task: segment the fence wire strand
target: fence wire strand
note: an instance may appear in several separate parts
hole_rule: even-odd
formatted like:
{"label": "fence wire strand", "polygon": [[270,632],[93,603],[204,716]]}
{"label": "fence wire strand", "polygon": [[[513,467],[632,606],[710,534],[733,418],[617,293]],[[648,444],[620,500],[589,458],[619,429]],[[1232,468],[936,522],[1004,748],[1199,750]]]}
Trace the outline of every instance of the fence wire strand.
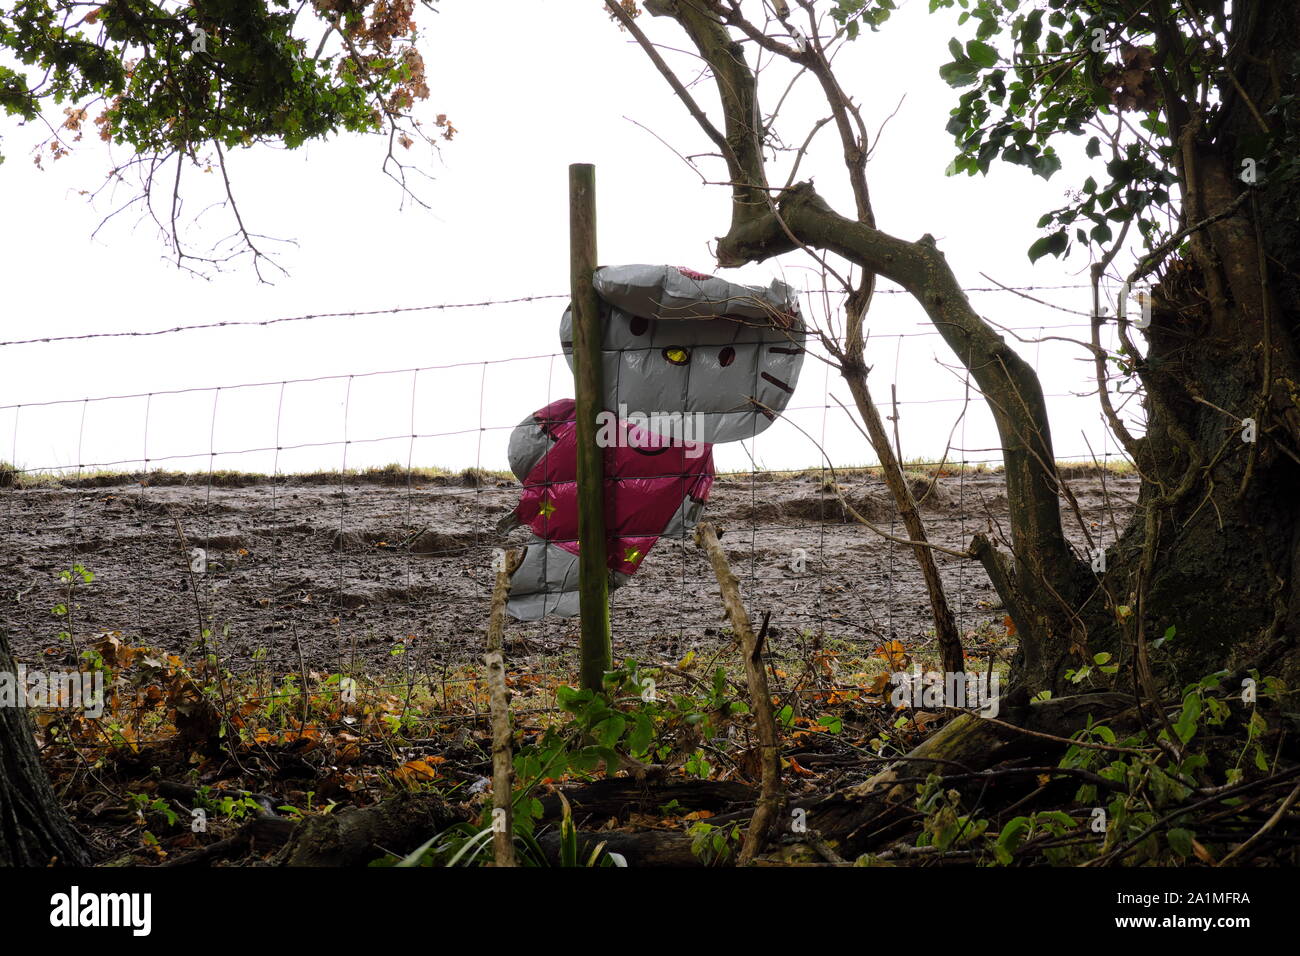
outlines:
{"label": "fence wire strand", "polygon": [[[76,621],[93,633],[123,632],[134,617],[135,640],[176,650],[213,651],[231,673],[294,675],[305,690],[314,673],[367,680],[370,692],[442,693],[444,717],[477,720],[485,713],[450,714],[449,686],[476,687],[475,664],[486,622],[494,551],[523,541],[497,536],[494,517],[514,508],[520,485],[484,471],[484,440],[500,442],[534,404],[519,394],[519,414],[506,423],[486,417],[490,370],[546,360],[544,406],[556,398],[555,365],[562,352],[402,368],[4,404],[0,412],[12,412],[11,467],[3,550],[23,558],[1,571],[21,658],[35,659],[48,638],[48,601],[57,600],[63,585],[51,571],[59,564],[97,565],[95,580],[79,590]],[[793,470],[764,468],[757,434],[740,443],[750,468],[718,471],[704,519],[723,524],[729,560],[746,564],[745,598],[758,615],[772,610],[769,658],[777,691],[795,701],[808,689],[778,678],[778,661],[807,661],[851,643],[870,648],[892,640],[923,649],[933,637],[920,569],[908,564],[907,548],[879,539],[847,518],[831,487],[836,478],[861,499],[880,503],[879,465],[838,468],[823,454],[815,467]],[[661,538],[633,582],[610,595],[617,654],[675,662],[694,650],[713,654],[726,642],[708,564],[687,539]],[[957,396],[894,399],[894,411],[960,402],[959,443],[936,460],[904,460],[908,471],[929,473],[938,487],[925,521],[951,529],[964,549],[972,518],[967,506],[996,498],[1001,451],[969,447],[967,428],[972,389],[968,370]],[[496,300],[11,340],[0,347],[113,338],[144,338],[198,330],[496,306],[568,297],[558,293]],[[452,370],[478,368],[476,425],[437,431],[420,430],[418,415],[424,383]],[[20,429],[35,410],[79,405],[74,463],[19,466]],[[84,460],[91,405],[143,399],[140,456]],[[409,375],[407,429],[383,435],[355,434],[352,417],[356,381]],[[323,381],[344,383],[339,439],[301,441],[286,433],[286,396]],[[1000,615],[979,564],[962,557],[938,562],[945,586],[954,590],[958,628],[967,639]],[[163,401],[211,393],[206,446],[179,453],[154,444],[153,423]],[[267,387],[272,442],[220,448],[218,422],[228,420],[231,393]],[[391,486],[350,465],[354,449],[387,442],[405,443],[405,470]],[[571,650],[575,622],[511,623],[514,646],[553,653]],[[438,441],[474,435],[473,467],[458,475],[417,467],[417,456]],[[1104,507],[1091,513],[1103,536],[1107,510],[1114,529],[1113,500],[1124,506],[1122,481],[1107,469],[1125,460],[1104,432],[1099,473]],[[280,471],[286,452],[337,451],[338,475],[297,476]],[[271,455],[271,473],[245,486],[233,485],[218,464],[254,454]],[[790,406],[785,413],[820,413],[820,449],[830,440],[831,367],[822,365],[822,401]],[[207,475],[176,485],[159,472],[159,465],[206,458]],[[939,334],[932,330],[871,335],[869,347],[894,341],[894,384],[901,378],[904,340]],[[1038,324],[1017,329],[1037,333],[1035,369],[1046,331],[1087,326]],[[955,478],[955,516],[945,512],[943,484]],[[45,500],[64,509],[62,518],[28,513]],[[183,562],[199,547],[208,562],[199,572]],[[1099,462],[1091,446],[1061,461]],[[101,471],[139,465],[139,471],[105,479]],[[886,501],[890,534],[898,536],[898,514]],[[188,619],[171,605],[193,600],[195,617]],[[134,502],[123,515],[110,514],[117,498]],[[243,697],[247,701],[276,700],[275,693]],[[1084,289],[1085,284],[1018,289]],[[966,291],[1016,291],[999,285]],[[1065,390],[1046,398],[1079,399]],[[769,490],[779,482],[788,501]]]}

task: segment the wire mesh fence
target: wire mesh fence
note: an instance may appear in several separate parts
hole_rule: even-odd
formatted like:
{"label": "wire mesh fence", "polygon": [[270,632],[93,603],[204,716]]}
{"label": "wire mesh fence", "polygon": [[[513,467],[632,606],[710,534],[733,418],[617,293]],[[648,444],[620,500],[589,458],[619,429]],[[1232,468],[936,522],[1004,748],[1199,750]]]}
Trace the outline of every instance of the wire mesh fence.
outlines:
{"label": "wire mesh fence", "polygon": [[[521,484],[501,466],[509,434],[526,414],[567,394],[572,384],[562,351],[339,374],[0,404],[0,447],[10,451],[3,493],[0,582],[6,598],[5,625],[19,660],[71,662],[106,635],[168,652],[212,657],[227,672],[261,678],[365,678],[376,692],[421,689],[435,698],[452,685],[475,685],[494,574],[494,556],[527,540],[526,529],[500,534],[495,523],[517,503]],[[851,446],[829,436],[830,423],[852,420],[831,392],[831,368],[806,378],[785,416],[795,427],[782,441],[803,443],[808,468],[766,468],[755,442],[740,444],[748,468],[720,468],[707,507],[755,617],[771,612],[768,643],[781,693],[824,692],[784,680],[783,659],[834,672],[837,657],[896,642],[924,656],[934,636],[924,581],[907,548],[856,523],[843,501],[897,539],[905,531],[883,483],[862,437]],[[966,434],[981,401],[967,378],[955,377],[946,393],[894,399],[905,345],[936,333],[931,329],[873,336],[876,353],[893,359],[894,381],[871,382],[905,434],[922,410],[950,411],[946,451],[905,464],[933,542],[961,553],[975,531],[997,530],[1007,508],[998,448],[969,447]],[[669,663],[726,649],[725,622],[707,560],[688,539],[662,538],[629,585],[611,592],[614,657]],[[1065,523],[1078,550],[1115,539],[1135,501],[1133,480],[1111,466],[1123,459],[1104,439],[1099,447],[1058,449],[1058,459],[1079,461],[1079,511]],[[1006,650],[1003,612],[978,561],[939,551],[939,569],[969,656],[991,662]],[[515,667],[572,654],[577,621],[551,617],[538,622],[512,622],[506,650]],[[196,329],[379,314],[373,311],[6,341],[10,349],[89,338],[176,334]],[[1007,329],[1032,343],[1089,329],[1084,322]],[[1049,389],[1048,399],[1079,402],[1076,392]],[[32,457],[38,445],[57,450],[48,462]],[[63,573],[76,568],[92,570],[93,579]],[[470,306],[413,307],[417,312]]]}

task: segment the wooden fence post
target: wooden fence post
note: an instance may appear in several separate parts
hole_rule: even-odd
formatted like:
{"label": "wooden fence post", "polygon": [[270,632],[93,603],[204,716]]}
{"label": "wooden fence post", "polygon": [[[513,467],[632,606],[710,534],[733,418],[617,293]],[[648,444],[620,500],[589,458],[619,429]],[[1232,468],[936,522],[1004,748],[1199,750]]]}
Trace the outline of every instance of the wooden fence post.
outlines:
{"label": "wooden fence post", "polygon": [[611,668],[611,656],[606,535],[604,508],[603,451],[597,444],[597,415],[603,410],[602,359],[603,326],[592,275],[597,267],[595,169],[591,164],[573,164],[569,166],[571,299],[573,326],[573,359],[576,407],[577,475],[581,635],[580,640],[580,687],[600,691],[604,673]]}

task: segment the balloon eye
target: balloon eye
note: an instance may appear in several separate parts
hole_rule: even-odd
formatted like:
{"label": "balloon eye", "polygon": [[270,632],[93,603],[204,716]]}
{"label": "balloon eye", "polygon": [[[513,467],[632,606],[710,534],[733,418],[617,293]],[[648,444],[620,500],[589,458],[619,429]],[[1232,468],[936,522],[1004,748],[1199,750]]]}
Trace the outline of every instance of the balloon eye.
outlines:
{"label": "balloon eye", "polygon": [[719,362],[722,367],[727,367],[734,361],[735,355],[735,349],[729,346],[722,349],[719,355]]}
{"label": "balloon eye", "polygon": [[668,347],[663,350],[663,356],[665,360],[674,365],[683,366],[688,364],[690,359],[690,350],[679,347]]}

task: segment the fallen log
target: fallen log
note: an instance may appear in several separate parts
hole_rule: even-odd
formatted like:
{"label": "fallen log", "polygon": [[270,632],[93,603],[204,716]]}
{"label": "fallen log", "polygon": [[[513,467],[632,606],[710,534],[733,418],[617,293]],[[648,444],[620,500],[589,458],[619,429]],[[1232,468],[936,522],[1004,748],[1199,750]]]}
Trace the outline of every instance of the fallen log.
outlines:
{"label": "fallen log", "polygon": [[238,858],[250,853],[258,854],[281,847],[289,839],[297,825],[295,821],[285,818],[259,816],[246,823],[233,835],[167,860],[160,865],[166,867],[182,867],[210,865],[221,858]]}
{"label": "fallen log", "polygon": [[[577,820],[606,820],[610,818],[624,820],[632,812],[660,814],[662,807],[675,801],[679,807],[687,811],[706,810],[715,814],[726,812],[741,806],[751,806],[758,795],[755,788],[737,782],[698,780],[683,778],[646,781],[630,777],[603,779],[563,790]],[[560,799],[555,793],[540,797],[544,820],[558,818],[562,813]]]}
{"label": "fallen log", "polygon": [[425,793],[403,793],[369,807],[344,809],[328,814],[308,817],[298,824],[288,841],[276,856],[274,863],[286,866],[365,866],[388,853],[402,855],[415,849],[436,833],[464,820],[437,795]]}
{"label": "fallen log", "polygon": [[[584,865],[595,849],[603,843],[605,852],[618,853],[625,858],[629,867],[699,867],[704,865],[691,851],[692,839],[689,835],[676,831],[645,830],[641,831],[580,831],[578,833],[578,861]],[[540,836],[537,841],[551,865],[558,865],[560,857],[560,835],[557,828]]]}
{"label": "fallen log", "polygon": [[[219,859],[279,848],[272,862],[276,865],[301,866],[361,866],[383,857],[386,852],[402,854],[415,849],[435,833],[464,819],[438,796],[426,793],[402,793],[367,808],[349,807],[330,814],[312,815],[298,821],[275,813],[271,796],[243,791],[214,790],[206,794],[210,798],[228,795],[251,797],[258,806],[251,819],[230,836],[171,859],[162,865],[176,867],[209,865]],[[160,781],[158,794],[195,803],[199,794],[195,787],[172,781]]]}

